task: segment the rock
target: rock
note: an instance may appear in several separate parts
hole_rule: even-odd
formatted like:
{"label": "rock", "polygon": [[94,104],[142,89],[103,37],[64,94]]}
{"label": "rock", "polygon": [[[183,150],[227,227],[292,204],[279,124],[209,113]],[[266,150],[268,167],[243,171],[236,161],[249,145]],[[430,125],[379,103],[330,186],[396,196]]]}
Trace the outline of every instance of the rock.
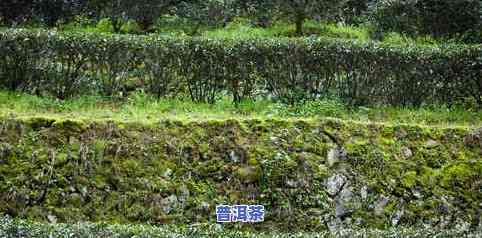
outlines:
{"label": "rock", "polygon": [[430,139],[425,143],[425,147],[430,148],[432,148],[438,146],[439,144],[438,142],[432,139]]}
{"label": "rock", "polygon": [[398,140],[406,138],[408,135],[408,133],[403,129],[399,129],[401,130],[397,130],[395,133],[395,136]]}
{"label": "rock", "polygon": [[335,216],[343,219],[344,218],[352,214],[353,210],[354,207],[358,207],[359,203],[355,203],[353,202],[354,198],[354,193],[352,192],[353,190],[351,186],[344,186],[344,187],[339,193],[336,199]]}
{"label": "rock", "polygon": [[237,155],[235,151],[230,151],[229,156],[229,160],[234,163],[238,163],[240,160],[240,159]]}
{"label": "rock", "polygon": [[413,156],[413,152],[407,147],[402,147],[401,152],[402,156],[406,159],[408,159],[412,157]]}
{"label": "rock", "polygon": [[382,195],[377,201],[375,204],[374,210],[376,215],[379,216],[383,214],[384,213],[384,209],[390,200],[388,197]]}
{"label": "rock", "polygon": [[327,158],[327,162],[329,167],[332,167],[340,161],[346,159],[347,155],[347,153],[344,149],[340,147],[335,147],[337,148],[332,148],[328,153]]}
{"label": "rock", "polygon": [[368,187],[366,186],[364,186],[361,188],[360,195],[362,199],[363,200],[367,200],[368,196]]}
{"label": "rock", "polygon": [[449,209],[450,209],[448,205],[446,204],[439,204],[436,208],[437,211],[442,214],[449,214]]}
{"label": "rock", "polygon": [[338,202],[344,203],[348,203],[352,201],[353,199],[353,195],[352,188],[348,186],[345,186],[341,191],[338,196]]}
{"label": "rock", "polygon": [[393,226],[398,225],[404,213],[404,209],[396,211],[392,216],[391,221],[391,222]]}
{"label": "rock", "polygon": [[338,162],[338,158],[337,154],[336,149],[331,149],[328,153],[327,158],[327,162],[329,167],[333,167],[333,165],[334,165]]}
{"label": "rock", "polygon": [[179,190],[179,196],[178,200],[183,203],[186,201],[190,194],[189,190],[186,185],[182,185],[179,189],[178,192]]}
{"label": "rock", "polygon": [[308,210],[308,214],[310,214],[310,216],[315,217],[319,217],[323,215],[324,213],[324,211],[322,209],[312,208]]}
{"label": "rock", "polygon": [[5,158],[7,158],[11,153],[13,149],[14,148],[10,145],[6,143],[1,143],[0,146],[0,159]]}
{"label": "rock", "polygon": [[57,223],[57,217],[53,215],[49,214],[48,216],[47,214],[47,218],[50,223]]}
{"label": "rock", "polygon": [[168,197],[161,200],[160,205],[164,213],[168,214],[177,207],[178,207],[178,198],[174,195],[172,195]]}
{"label": "rock", "polygon": [[423,198],[423,196],[421,192],[417,189],[413,189],[412,192],[413,196],[417,199],[419,199]]}
{"label": "rock", "polygon": [[345,176],[340,174],[336,174],[331,177],[327,179],[326,184],[327,193],[331,196],[334,196],[338,194],[345,184],[347,180]]}
{"label": "rock", "polygon": [[472,132],[464,138],[464,144],[469,147],[478,147],[482,149],[482,128],[480,128]]}
{"label": "rock", "polygon": [[210,204],[204,201],[203,201],[200,206],[201,210],[205,212],[209,212]]}
{"label": "rock", "polygon": [[351,214],[352,212],[352,210],[347,208],[344,204],[336,204],[335,211],[335,216],[342,219],[347,216]]}
{"label": "rock", "polygon": [[359,217],[360,218],[356,218],[353,224],[357,227],[359,227],[364,226],[366,222],[365,221],[364,219]]}
{"label": "rock", "polygon": [[327,222],[327,226],[330,232],[334,233],[335,232],[339,231],[342,227],[342,222],[340,218],[336,218],[338,219],[331,219],[331,220]]}
{"label": "rock", "polygon": [[287,187],[292,188],[297,188],[298,186],[298,182],[292,179],[287,179],[286,182],[285,181]]}
{"label": "rock", "polygon": [[437,228],[446,229],[451,225],[452,216],[450,215],[446,216],[442,216],[438,217],[438,219]]}
{"label": "rock", "polygon": [[81,186],[79,190],[80,190],[80,193],[83,198],[87,197],[89,195],[87,187],[83,186]]}
{"label": "rock", "polygon": [[162,175],[164,178],[169,178],[172,174],[173,171],[169,168],[167,168]]}

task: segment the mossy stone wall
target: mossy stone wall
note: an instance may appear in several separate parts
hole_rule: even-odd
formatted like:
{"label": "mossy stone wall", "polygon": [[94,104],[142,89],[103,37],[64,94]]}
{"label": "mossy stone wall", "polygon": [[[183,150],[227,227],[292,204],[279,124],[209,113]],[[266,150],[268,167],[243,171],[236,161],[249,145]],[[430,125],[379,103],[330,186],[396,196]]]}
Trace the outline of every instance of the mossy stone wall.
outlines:
{"label": "mossy stone wall", "polygon": [[428,225],[445,228],[463,225],[469,227],[482,226],[482,152],[481,131],[470,128],[447,128],[400,125],[366,124],[333,120],[306,121],[298,120],[236,120],[193,122],[165,121],[148,125],[107,121],[94,122],[59,121],[54,119],[34,118],[21,120],[4,118],[0,122],[0,212],[14,217],[53,222],[102,221],[121,223],[184,224],[215,222],[215,205],[220,204],[264,204],[267,212],[265,222],[257,225],[232,225],[247,228],[294,230],[318,230],[354,227],[382,228],[405,225]]}

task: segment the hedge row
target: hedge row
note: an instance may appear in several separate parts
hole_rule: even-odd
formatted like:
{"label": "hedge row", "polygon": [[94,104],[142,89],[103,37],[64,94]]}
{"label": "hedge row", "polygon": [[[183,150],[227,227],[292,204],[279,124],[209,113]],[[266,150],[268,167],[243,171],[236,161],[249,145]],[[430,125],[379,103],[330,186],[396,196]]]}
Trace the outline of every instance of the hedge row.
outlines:
{"label": "hedge row", "polygon": [[293,39],[226,39],[176,38],[153,36],[107,35],[77,33],[62,33],[42,31],[8,30],[0,33],[0,86],[13,90],[22,90],[40,94],[49,93],[63,99],[85,93],[99,92],[106,95],[121,95],[131,90],[140,88],[159,97],[187,95],[193,100],[212,103],[222,96],[232,96],[235,103],[247,98],[268,97],[291,103],[327,96],[335,96],[354,104],[419,105],[433,103],[450,103],[463,98],[470,97],[482,102],[482,46],[449,45],[438,47],[404,46],[386,46],[375,43],[362,43],[353,41],[317,38]]}

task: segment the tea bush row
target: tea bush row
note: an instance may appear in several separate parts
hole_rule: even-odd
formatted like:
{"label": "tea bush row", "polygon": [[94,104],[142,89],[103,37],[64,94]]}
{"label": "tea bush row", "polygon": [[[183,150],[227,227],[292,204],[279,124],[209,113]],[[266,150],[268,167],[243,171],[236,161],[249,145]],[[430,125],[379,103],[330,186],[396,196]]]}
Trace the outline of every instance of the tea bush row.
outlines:
{"label": "tea bush row", "polygon": [[469,46],[453,44],[433,47],[410,45],[397,46],[337,39],[313,38],[290,39],[286,38],[230,39],[219,39],[149,36],[111,35],[80,33],[61,33],[50,31],[22,30],[7,30],[0,33],[0,87],[40,94],[52,94],[61,99],[92,93],[108,95],[124,95],[132,90],[141,89],[158,97],[188,96],[194,101],[214,103],[220,97],[232,97],[235,103],[250,98],[268,97],[292,104],[322,97],[337,97],[351,104],[364,105],[382,104],[389,105],[419,105],[437,103],[449,104],[464,98],[471,98],[482,102],[482,47],[478,45]]}

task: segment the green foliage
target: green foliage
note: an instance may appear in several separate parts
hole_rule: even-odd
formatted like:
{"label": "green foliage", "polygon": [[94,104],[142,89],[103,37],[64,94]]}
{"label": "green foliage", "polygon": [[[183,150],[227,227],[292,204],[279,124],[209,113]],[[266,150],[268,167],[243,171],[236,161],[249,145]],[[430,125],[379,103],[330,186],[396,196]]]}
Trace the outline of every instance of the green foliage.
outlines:
{"label": "green foliage", "polygon": [[362,27],[356,27],[348,25],[342,25],[328,24],[323,26],[322,25],[322,30],[320,34],[318,35],[322,36],[345,39],[353,39],[361,41],[369,41],[370,37],[369,33],[367,29]]}
{"label": "green foliage", "polygon": [[88,1],[87,8],[88,9],[98,17],[106,18],[110,19],[114,29],[114,32],[118,33],[121,32],[122,24],[131,20],[133,20],[137,22],[139,28],[144,32],[148,32],[152,31],[152,27],[156,20],[161,15],[167,12],[179,2],[174,0],[138,0],[134,1],[126,0],[118,0],[114,1],[108,0],[92,0]]}
{"label": "green foliage", "polygon": [[419,229],[399,227],[385,230],[367,229],[343,229],[332,231],[325,231],[313,233],[309,232],[290,233],[271,231],[267,232],[251,231],[240,231],[210,224],[202,224],[184,227],[185,226],[165,225],[160,226],[146,225],[110,224],[100,223],[56,224],[38,223],[29,221],[14,219],[7,217],[2,217],[0,220],[0,234],[4,237],[23,237],[27,236],[33,238],[66,238],[74,236],[79,238],[102,237],[106,238],[133,237],[172,238],[188,238],[192,237],[201,238],[319,238],[342,237],[362,238],[367,237],[391,237],[396,238],[409,237],[420,238],[443,237],[458,237],[463,236],[475,238],[479,233],[478,231],[469,232],[465,229],[442,230],[431,228],[423,228]]}
{"label": "green foliage", "polygon": [[114,28],[112,22],[110,18],[103,18],[97,23],[96,28],[99,32],[106,33],[114,33]]}
{"label": "green foliage", "polygon": [[303,28],[304,24],[307,19],[314,19],[315,16],[325,20],[329,18],[329,14],[334,12],[338,12],[340,8],[344,3],[344,1],[338,0],[273,0],[274,8],[283,15],[287,17],[291,22],[295,24],[296,30],[296,35],[300,36],[304,33]]}
{"label": "green foliage", "polygon": [[42,31],[8,30],[0,34],[0,46],[4,49],[0,58],[1,86],[13,90],[33,91],[39,94],[50,93],[62,99],[90,92],[119,97],[139,88],[159,97],[164,97],[187,94],[193,101],[213,103],[221,97],[230,96],[236,104],[246,99],[270,98],[290,104],[333,96],[354,105],[396,105],[419,106],[432,103],[449,104],[464,98],[473,98],[480,104],[482,89],[480,84],[482,59],[480,46],[470,46],[454,44],[430,46],[404,45],[392,45],[327,38],[281,39],[260,38],[252,39],[218,39],[171,37],[69,33],[59,33]]}
{"label": "green foliage", "polygon": [[132,20],[128,20],[122,25],[120,30],[122,33],[135,34],[140,34],[142,31],[141,27],[136,21]]}
{"label": "green foliage", "polygon": [[435,46],[439,44],[443,44],[441,41],[437,40],[430,36],[424,36],[412,37],[398,33],[394,32],[389,32],[391,33],[386,33],[382,41],[384,44],[393,45],[428,45]]}
{"label": "green foliage", "polygon": [[350,24],[355,24],[357,25],[362,23],[366,21],[366,12],[367,12],[370,1],[371,0],[346,0],[342,6],[342,13],[341,15],[343,22]]}
{"label": "green foliage", "polygon": [[[464,34],[467,42],[475,42],[472,38],[478,34],[482,25],[482,3],[478,0],[461,0],[457,1],[449,0],[384,0],[376,3],[371,12],[371,17],[377,28],[376,37],[385,32],[391,32],[393,31],[414,36],[415,35],[431,35],[438,38],[443,37],[454,37],[464,39]],[[481,39],[478,39],[479,44]]]}
{"label": "green foliage", "polygon": [[0,24],[10,25],[14,25],[22,22],[27,21],[30,16],[33,1],[29,0],[4,0],[0,2]]}
{"label": "green foliage", "polygon": [[190,32],[187,32],[187,34],[192,36],[197,35],[200,28],[203,27],[216,27],[225,26],[228,22],[232,15],[234,10],[232,5],[234,4],[233,0],[196,0],[192,1],[182,1],[177,5],[177,9],[176,13],[177,15],[193,24]]}

